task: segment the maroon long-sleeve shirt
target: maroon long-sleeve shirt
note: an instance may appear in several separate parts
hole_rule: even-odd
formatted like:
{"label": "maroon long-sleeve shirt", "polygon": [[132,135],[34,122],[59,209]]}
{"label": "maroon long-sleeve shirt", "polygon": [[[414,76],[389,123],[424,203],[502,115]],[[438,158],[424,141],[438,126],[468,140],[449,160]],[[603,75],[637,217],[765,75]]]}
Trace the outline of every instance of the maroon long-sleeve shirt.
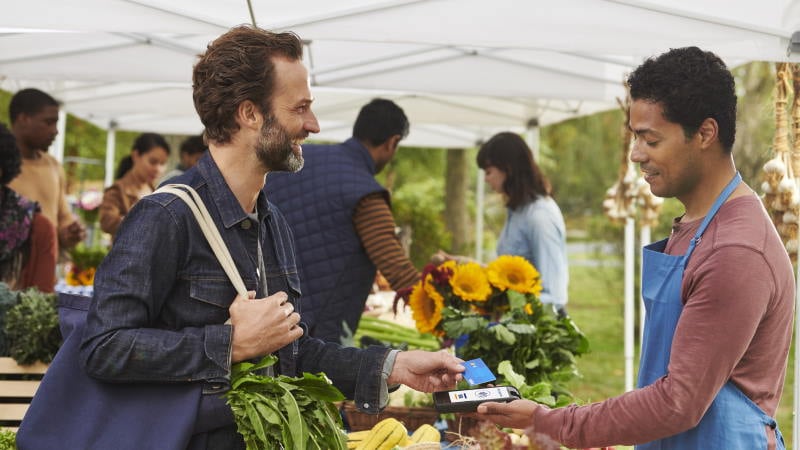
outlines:
{"label": "maroon long-sleeve shirt", "polygon": [[[723,205],[698,244],[687,265],[682,284],[683,311],[675,331],[667,374],[651,385],[602,402],[580,407],[574,406],[557,409],[538,408],[534,415],[535,431],[546,433],[569,447],[595,447],[618,444],[629,445],[647,442],[676,434],[694,427],[700,420],[723,385],[729,380],[769,415],[774,417],[781,396],[792,332],[795,287],[791,263],[779,237],[760,201],[754,194],[731,199]],[[674,255],[684,254],[692,237],[701,223],[701,219],[687,223],[676,222],[665,253]],[[775,448],[775,433],[765,427],[770,449]]]}

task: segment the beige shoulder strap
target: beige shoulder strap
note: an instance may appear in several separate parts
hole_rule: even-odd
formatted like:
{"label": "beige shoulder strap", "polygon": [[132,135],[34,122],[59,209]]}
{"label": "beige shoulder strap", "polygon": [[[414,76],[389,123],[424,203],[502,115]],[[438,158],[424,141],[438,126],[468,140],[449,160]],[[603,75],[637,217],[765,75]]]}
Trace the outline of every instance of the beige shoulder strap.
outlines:
{"label": "beige shoulder strap", "polygon": [[202,231],[232,284],[239,295],[247,299],[247,290],[244,283],[226,246],[211,216],[199,195],[193,188],[187,185],[179,184],[168,184],[157,189],[154,193],[170,193],[177,196],[185,202],[194,214],[199,224]]}

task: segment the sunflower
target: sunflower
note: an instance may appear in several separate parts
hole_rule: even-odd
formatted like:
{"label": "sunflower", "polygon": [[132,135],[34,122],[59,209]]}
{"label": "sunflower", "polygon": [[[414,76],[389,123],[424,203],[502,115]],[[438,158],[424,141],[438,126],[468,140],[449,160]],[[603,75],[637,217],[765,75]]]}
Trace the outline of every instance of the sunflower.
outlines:
{"label": "sunflower", "polygon": [[453,274],[449,281],[455,295],[466,301],[476,301],[481,302],[486,301],[492,291],[485,272],[479,264],[472,262],[456,266],[453,270]]}
{"label": "sunflower", "polygon": [[90,267],[79,272],[77,277],[81,285],[85,286],[89,286],[93,285],[95,273],[96,273],[96,268]]}
{"label": "sunflower", "polygon": [[434,283],[434,278],[433,274],[428,274],[423,284],[425,293],[435,301],[443,305],[444,303],[444,299],[442,295],[438,292]]}
{"label": "sunflower", "polygon": [[409,304],[412,309],[412,315],[415,321],[417,329],[422,333],[427,333],[434,332],[441,319],[441,311],[445,305],[441,295],[435,296],[428,295],[427,290],[423,287],[423,283],[419,282],[413,288],[409,300]]}
{"label": "sunflower", "polygon": [[69,286],[80,286],[80,282],[76,273],[71,270],[66,272],[65,277],[66,284]]}
{"label": "sunflower", "polygon": [[522,257],[509,255],[503,255],[488,265],[487,270],[488,279],[491,284],[499,289],[504,290],[509,289],[523,293],[527,293],[538,295],[542,290],[540,275],[531,263]]}

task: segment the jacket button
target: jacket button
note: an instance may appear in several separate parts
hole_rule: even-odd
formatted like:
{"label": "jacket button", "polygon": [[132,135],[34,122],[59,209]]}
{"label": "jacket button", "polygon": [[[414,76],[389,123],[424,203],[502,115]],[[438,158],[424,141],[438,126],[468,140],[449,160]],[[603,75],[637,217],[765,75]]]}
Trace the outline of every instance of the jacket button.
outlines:
{"label": "jacket button", "polygon": [[251,228],[251,222],[249,219],[245,219],[245,220],[241,222],[241,228],[245,230],[247,230]]}

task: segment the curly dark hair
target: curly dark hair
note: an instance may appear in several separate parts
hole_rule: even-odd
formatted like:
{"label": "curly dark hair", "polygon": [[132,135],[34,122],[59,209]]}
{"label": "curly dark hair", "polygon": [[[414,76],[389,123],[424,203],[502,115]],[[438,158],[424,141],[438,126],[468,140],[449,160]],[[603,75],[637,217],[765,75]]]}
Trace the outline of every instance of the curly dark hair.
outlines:
{"label": "curly dark hair", "polygon": [[662,105],[665,120],[682,125],[687,139],[695,134],[704,120],[711,117],[718,123],[720,143],[727,152],[731,151],[734,143],[736,130],[736,102],[735,83],[732,75],[722,60],[716,54],[694,47],[672,49],[656,57],[648,59],[630,74],[628,82],[632,99],[651,101]]}
{"label": "curly dark hair", "polygon": [[401,139],[406,137],[409,132],[409,122],[403,110],[391,100],[375,98],[361,108],[353,128],[353,136],[361,141],[365,141],[374,146],[379,146],[395,135],[400,135]]}
{"label": "curly dark hair", "polygon": [[4,123],[0,123],[0,185],[5,186],[13,180],[21,172],[21,154],[14,136]]}
{"label": "curly dark hair", "polygon": [[476,158],[477,165],[482,169],[492,166],[504,172],[506,177],[503,187],[504,192],[507,196],[506,206],[514,210],[542,196],[550,195],[550,186],[548,180],[543,176],[539,167],[534,160],[531,150],[525,141],[517,134],[510,132],[502,132],[493,136],[481,146]]}
{"label": "curly dark hair", "polygon": [[272,58],[278,56],[294,61],[301,60],[303,49],[302,42],[296,34],[290,32],[276,33],[253,27],[242,25],[232,29],[209,44],[206,51],[194,67],[193,76],[193,97],[196,110],[205,128],[205,138],[223,144],[230,141],[231,135],[239,129],[235,119],[236,110],[243,101],[250,100],[266,115],[271,113],[270,103],[274,86],[275,70]]}

